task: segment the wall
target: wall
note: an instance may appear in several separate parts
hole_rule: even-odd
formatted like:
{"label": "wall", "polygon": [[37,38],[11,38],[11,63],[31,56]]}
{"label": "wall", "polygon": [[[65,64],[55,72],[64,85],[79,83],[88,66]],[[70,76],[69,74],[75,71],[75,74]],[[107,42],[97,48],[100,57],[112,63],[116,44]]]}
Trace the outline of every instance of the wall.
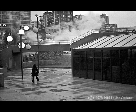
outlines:
{"label": "wall", "polygon": [[88,78],[96,80],[102,80],[114,82],[119,83],[136,85],[136,46],[132,46],[134,47],[121,47],[103,48],[97,48],[79,49],[73,49],[72,52],[72,64],[73,62],[72,70],[73,76],[76,77]]}
{"label": "wall", "polygon": [[[2,50],[1,55],[2,64],[5,68],[7,66],[11,69],[20,69],[21,67],[20,68],[21,64],[20,57],[21,57],[20,50],[18,47],[19,46],[11,46],[8,48],[6,48]],[[55,45],[41,45],[39,48],[40,51],[70,51],[70,46],[69,44],[63,45],[65,44],[60,45],[59,44]],[[35,45],[33,45],[30,50],[24,49],[21,51],[26,52],[37,52],[38,48],[37,50],[38,47]],[[56,63],[55,61],[54,63]]]}
{"label": "wall", "polygon": [[[3,67],[9,67],[9,62],[10,58],[12,60],[13,56],[12,58],[12,48],[10,47],[8,48],[6,48],[2,50],[1,55],[2,63]],[[11,67],[12,67],[12,66],[11,65]]]}

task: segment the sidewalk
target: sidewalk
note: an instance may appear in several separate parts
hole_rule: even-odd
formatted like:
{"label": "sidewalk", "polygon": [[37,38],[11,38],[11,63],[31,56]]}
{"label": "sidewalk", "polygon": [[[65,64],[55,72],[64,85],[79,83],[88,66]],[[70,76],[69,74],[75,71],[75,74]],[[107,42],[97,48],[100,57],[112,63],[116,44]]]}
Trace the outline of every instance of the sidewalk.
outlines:
{"label": "sidewalk", "polygon": [[24,69],[24,78],[22,81],[21,73],[20,71],[16,71],[10,72],[9,73],[7,77],[5,77],[5,86],[4,88],[0,88],[0,101],[102,101],[131,101],[136,101],[136,87],[135,85],[131,85],[116,83],[103,81],[99,81],[90,79],[77,78],[73,78],[71,74],[71,69],[55,68],[42,68],[41,67],[39,76],[40,80],[37,84],[36,79],[34,85],[31,81],[31,69]]}

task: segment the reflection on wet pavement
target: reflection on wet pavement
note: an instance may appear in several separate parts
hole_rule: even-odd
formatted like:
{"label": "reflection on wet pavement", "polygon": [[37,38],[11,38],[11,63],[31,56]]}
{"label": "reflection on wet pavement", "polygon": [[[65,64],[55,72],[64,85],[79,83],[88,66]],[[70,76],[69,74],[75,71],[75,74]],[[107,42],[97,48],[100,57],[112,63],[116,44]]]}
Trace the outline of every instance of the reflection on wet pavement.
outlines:
{"label": "reflection on wet pavement", "polygon": [[38,89],[36,88],[24,88],[19,90],[23,91],[22,92],[34,91]]}
{"label": "reflection on wet pavement", "polygon": [[69,90],[59,89],[50,89],[50,91],[54,92],[58,92],[67,91]]}
{"label": "reflection on wet pavement", "polygon": [[[104,99],[104,96],[122,96],[135,97],[136,91],[136,87],[134,86],[119,84],[112,83],[108,82],[108,83],[103,81],[99,81],[88,79],[78,78],[72,77],[71,73],[71,69],[63,69],[49,68],[45,68],[41,70],[40,71],[39,77],[40,81],[38,83],[35,78],[35,80],[34,85],[31,81],[31,79],[30,72],[31,74],[31,69],[25,69],[24,72],[24,77],[23,82],[21,78],[21,72],[15,74],[20,74],[20,75],[13,75],[14,73],[12,75],[5,78],[5,83],[8,87],[10,90],[10,88],[14,88],[19,92],[25,95],[34,100],[51,100],[66,101],[70,100],[81,101],[85,100],[86,101],[90,101],[97,100],[95,101],[114,100],[112,99]],[[52,98],[52,95],[54,99],[49,99],[50,97]],[[47,95],[51,96],[47,98]],[[38,99],[33,99],[33,97],[36,98]],[[97,97],[99,96],[100,98]]]}

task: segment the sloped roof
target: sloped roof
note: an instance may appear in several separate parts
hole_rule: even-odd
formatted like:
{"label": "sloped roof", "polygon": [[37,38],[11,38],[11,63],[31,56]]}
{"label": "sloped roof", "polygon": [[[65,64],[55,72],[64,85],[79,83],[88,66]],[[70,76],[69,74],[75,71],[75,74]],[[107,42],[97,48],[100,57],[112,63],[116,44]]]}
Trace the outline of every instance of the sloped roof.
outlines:
{"label": "sloped roof", "polygon": [[133,33],[131,34],[126,35],[124,34],[117,36],[114,35],[110,36],[104,36],[95,40],[96,41],[89,42],[81,46],[79,46],[76,48],[74,49],[79,49],[94,48],[99,48],[114,47],[125,47],[136,46],[136,34]]}

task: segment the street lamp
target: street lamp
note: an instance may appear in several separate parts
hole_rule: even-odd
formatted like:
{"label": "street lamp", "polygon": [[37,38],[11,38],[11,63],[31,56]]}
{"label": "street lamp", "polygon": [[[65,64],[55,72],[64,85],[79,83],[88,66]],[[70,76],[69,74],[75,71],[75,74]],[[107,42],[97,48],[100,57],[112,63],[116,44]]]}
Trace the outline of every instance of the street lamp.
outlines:
{"label": "street lamp", "polygon": [[[39,39],[38,35],[39,31],[39,17],[40,17],[41,27],[41,31],[43,27],[42,24],[43,20],[43,16],[39,16],[37,14],[35,15],[37,19],[37,29],[35,26],[33,29],[34,32],[37,33],[37,37],[38,47],[38,54],[37,58],[38,62],[38,72],[39,70]],[[45,35],[46,37],[46,33],[45,31]]]}
{"label": "street lamp", "polygon": [[28,26],[24,26],[24,30],[26,31],[30,29],[29,28]]}
{"label": "street lamp", "polygon": [[13,37],[9,35],[7,38],[7,41],[10,42],[13,40]]}
{"label": "street lamp", "polygon": [[36,28],[34,29],[37,34],[38,47],[38,58],[37,56],[38,64],[38,72],[39,70],[39,43],[38,32],[38,28],[39,24],[38,15],[37,14],[35,15],[37,19],[37,30]]}
{"label": "street lamp", "polygon": [[[23,63],[22,50],[23,47],[24,49],[25,45],[22,41],[22,35],[26,34],[25,33],[24,30],[29,30],[29,27],[28,26],[24,26],[22,30],[22,26],[20,26],[20,29],[18,34],[20,35],[20,41],[19,46],[21,54],[21,69],[22,79],[23,81],[23,65],[22,65]],[[28,48],[28,49],[31,48],[30,44]]]}
{"label": "street lamp", "polygon": [[21,45],[23,45],[22,42],[22,35],[24,35],[24,30],[22,29],[19,30],[20,40],[20,46],[21,58],[21,69],[22,79],[23,81],[23,72],[22,59],[22,47],[25,47]]}
{"label": "street lamp", "polygon": [[[26,45],[22,42],[22,48],[25,48]],[[21,48],[21,43],[19,43],[18,47]]]}
{"label": "street lamp", "polygon": [[32,48],[31,47],[28,43],[26,46],[26,50],[27,48],[28,50]]}
{"label": "street lamp", "polygon": [[[8,43],[7,47],[8,49],[9,43],[10,42],[14,39],[13,38],[10,34],[7,38]],[[9,61],[7,66],[6,66],[8,70],[9,65]],[[8,60],[9,60],[9,59],[8,58]]]}
{"label": "street lamp", "polygon": [[10,42],[13,40],[13,37],[9,35],[7,38],[8,44],[7,47],[8,48],[10,44],[9,43]]}

